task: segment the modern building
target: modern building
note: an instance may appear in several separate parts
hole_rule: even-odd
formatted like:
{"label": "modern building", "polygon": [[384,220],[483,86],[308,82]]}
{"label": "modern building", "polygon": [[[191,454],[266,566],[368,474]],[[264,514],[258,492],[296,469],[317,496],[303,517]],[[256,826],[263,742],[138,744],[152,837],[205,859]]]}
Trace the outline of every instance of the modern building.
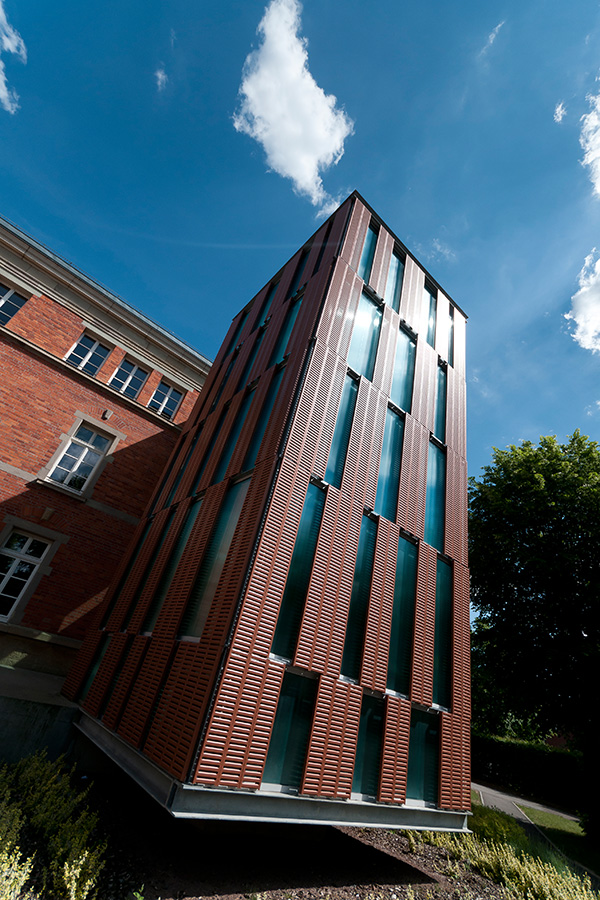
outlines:
{"label": "modern building", "polygon": [[6,221],[0,220],[0,696],[18,675],[20,686],[24,669],[54,677],[64,676],[92,620],[142,515],[210,369],[210,361]]}
{"label": "modern building", "polygon": [[463,829],[470,804],[469,729],[469,611],[466,526],[465,393],[465,315],[358,194],[354,192],[234,319],[205,386],[109,592],[97,631],[88,635],[66,684],[66,694],[82,706],[80,729],[177,816]]}

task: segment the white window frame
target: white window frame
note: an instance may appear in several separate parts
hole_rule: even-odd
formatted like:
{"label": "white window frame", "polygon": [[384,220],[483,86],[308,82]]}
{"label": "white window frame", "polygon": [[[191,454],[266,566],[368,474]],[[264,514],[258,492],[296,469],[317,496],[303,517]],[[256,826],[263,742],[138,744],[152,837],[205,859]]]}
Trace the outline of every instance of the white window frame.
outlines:
{"label": "white window frame", "polygon": [[[0,555],[12,558],[13,562],[5,574],[0,574],[0,595],[2,591],[14,575],[20,563],[25,563],[32,567],[19,592],[15,597],[0,596],[0,621],[8,621],[23,596],[28,594],[28,589],[33,582],[37,580],[38,571],[50,551],[52,541],[39,535],[31,533],[27,529],[11,528],[6,535],[0,545]],[[11,549],[5,546],[14,534],[26,538],[26,542],[22,550]],[[27,555],[26,550],[35,540],[46,545],[41,555],[37,557],[31,557]],[[6,601],[10,602],[12,599],[12,604],[6,611],[2,612],[2,607]]]}
{"label": "white window frame", "polygon": [[[93,372],[84,372],[92,377],[96,376],[98,372],[103,366],[111,352],[111,348],[102,343],[92,335],[85,331],[80,336],[76,342],[72,346],[64,358],[64,361],[79,371],[83,371],[85,366],[99,346],[108,351],[105,357]],[[83,357],[79,363],[72,362],[69,358],[76,348],[77,348],[84,338],[88,338],[94,342],[92,346]]]}
{"label": "white window frame", "polygon": [[[161,380],[160,384],[156,388],[147,406],[154,411],[163,416],[172,422],[182,402],[185,395],[184,391],[169,384],[165,381]],[[165,415],[164,411],[169,399],[174,391],[181,394],[181,397],[174,409],[171,415]],[[158,406],[154,406],[150,405],[155,401],[156,394],[163,385],[167,387],[167,391],[163,399]]]}
{"label": "white window frame", "polygon": [[[76,411],[76,417],[69,431],[61,435],[61,442],[49,461],[38,473],[37,478],[49,487],[82,499],[88,499],[91,495],[95,485],[106,465],[111,463],[113,459],[113,454],[119,442],[127,437],[124,433],[110,427],[103,421],[99,421],[81,411]],[[72,443],[80,443],[80,439],[75,437],[78,431],[83,426],[109,440],[109,442],[93,469],[88,475],[82,488],[78,490],[51,478],[51,474],[57,467]],[[83,446],[88,446],[82,441]]]}
{"label": "white window frame", "polygon": [[24,303],[9,316],[7,322],[11,320],[23,307],[27,302],[28,298],[14,289],[9,287],[5,283],[0,283],[0,288],[6,288],[5,293],[0,298],[0,309],[3,307],[6,301],[16,294],[19,298],[24,300]]}
{"label": "white window frame", "polygon": [[[139,395],[147,380],[150,373],[144,369],[132,360],[124,357],[115,370],[108,383],[108,385],[131,399],[136,399]],[[133,366],[132,370],[126,377],[121,386],[113,384],[114,380],[122,369],[124,363],[129,363]],[[142,373],[144,376],[135,395],[125,393],[127,388],[137,373]]]}

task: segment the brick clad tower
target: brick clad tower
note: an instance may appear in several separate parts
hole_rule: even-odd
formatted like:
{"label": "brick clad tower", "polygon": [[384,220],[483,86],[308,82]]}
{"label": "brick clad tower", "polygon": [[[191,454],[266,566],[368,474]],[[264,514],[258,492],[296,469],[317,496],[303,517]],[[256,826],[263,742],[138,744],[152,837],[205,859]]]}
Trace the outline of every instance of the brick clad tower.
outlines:
{"label": "brick clad tower", "polygon": [[465,398],[465,316],[356,192],[352,195],[234,319],[202,393],[107,598],[100,629],[86,639],[65,690],[82,704],[81,729],[177,815],[458,829],[464,828],[470,803],[469,734],[469,617],[466,526]]}

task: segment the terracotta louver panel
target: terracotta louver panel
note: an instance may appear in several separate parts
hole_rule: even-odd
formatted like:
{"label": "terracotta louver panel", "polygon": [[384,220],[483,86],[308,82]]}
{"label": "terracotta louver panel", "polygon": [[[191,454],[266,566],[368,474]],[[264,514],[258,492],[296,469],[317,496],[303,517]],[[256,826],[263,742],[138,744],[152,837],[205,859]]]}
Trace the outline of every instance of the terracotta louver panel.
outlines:
{"label": "terracotta louver panel", "polygon": [[398,510],[398,524],[414,536],[423,539],[424,535],[425,509],[427,469],[429,438],[429,432],[411,416],[407,416],[404,433],[402,464],[400,476],[400,484]]}
{"label": "terracotta louver panel", "polygon": [[389,695],[386,699],[385,727],[383,746],[381,783],[379,799],[384,802],[393,803],[404,803],[406,799],[406,793],[410,728],[411,705],[409,700]]}
{"label": "terracotta louver panel", "polygon": [[434,646],[435,624],[435,600],[437,553],[433,548],[420,542],[418,554],[416,600],[415,615],[415,632],[412,669],[411,700],[426,706],[431,706],[433,687]]}
{"label": "terracotta louver panel", "polygon": [[348,799],[351,793],[362,698],[362,691],[359,686],[322,677],[320,681],[312,730],[308,750],[302,793],[340,799]]}

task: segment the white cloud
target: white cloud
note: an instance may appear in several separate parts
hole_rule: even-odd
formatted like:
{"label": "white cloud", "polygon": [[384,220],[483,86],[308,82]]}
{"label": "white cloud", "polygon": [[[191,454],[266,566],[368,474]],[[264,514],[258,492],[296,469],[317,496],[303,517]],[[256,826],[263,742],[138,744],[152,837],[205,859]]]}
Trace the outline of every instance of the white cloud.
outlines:
{"label": "white cloud", "polygon": [[496,26],[488,36],[486,43],[479,53],[479,57],[481,58],[485,56],[495,41],[498,34],[501,29],[505,23],[504,19],[503,21]]}
{"label": "white cloud", "polygon": [[0,1],[0,104],[7,112],[14,114],[19,107],[18,94],[12,89],[8,87],[4,62],[1,58],[3,52],[15,54],[24,64],[27,60],[27,51],[23,40],[17,31],[8,23],[2,0]]}
{"label": "white cloud", "polygon": [[572,306],[570,312],[565,314],[566,319],[575,323],[575,328],[572,334],[573,339],[583,348],[596,352],[600,352],[600,256],[594,247],[585,260],[584,265],[578,276],[579,290],[572,296]]}
{"label": "white cloud", "polygon": [[154,73],[156,79],[157,87],[159,93],[163,91],[166,87],[168,80],[168,76],[165,71],[163,66],[160,66]]}
{"label": "white cloud", "polygon": [[301,6],[297,0],[271,0],[258,27],[262,41],[258,49],[250,53],[245,61],[239,93],[240,106],[233,118],[234,127],[258,141],[265,151],[269,167],[280,175],[291,180],[296,192],[309,198],[313,205],[321,207],[323,212],[329,212],[337,202],[324,190],[321,173],[339,161],[344,152],[344,141],[353,131],[353,123],[342,109],[336,108],[337,97],[326,94],[316,83],[308,68],[307,40],[299,35]]}
{"label": "white cloud", "polygon": [[556,123],[560,123],[563,119],[567,113],[566,107],[562,101],[556,105],[553,118]]}
{"label": "white cloud", "polygon": [[588,167],[590,180],[592,181],[593,190],[596,195],[600,196],[600,94],[593,96],[587,96],[592,110],[581,118],[582,125],[580,137],[580,143],[584,152],[583,165]]}

